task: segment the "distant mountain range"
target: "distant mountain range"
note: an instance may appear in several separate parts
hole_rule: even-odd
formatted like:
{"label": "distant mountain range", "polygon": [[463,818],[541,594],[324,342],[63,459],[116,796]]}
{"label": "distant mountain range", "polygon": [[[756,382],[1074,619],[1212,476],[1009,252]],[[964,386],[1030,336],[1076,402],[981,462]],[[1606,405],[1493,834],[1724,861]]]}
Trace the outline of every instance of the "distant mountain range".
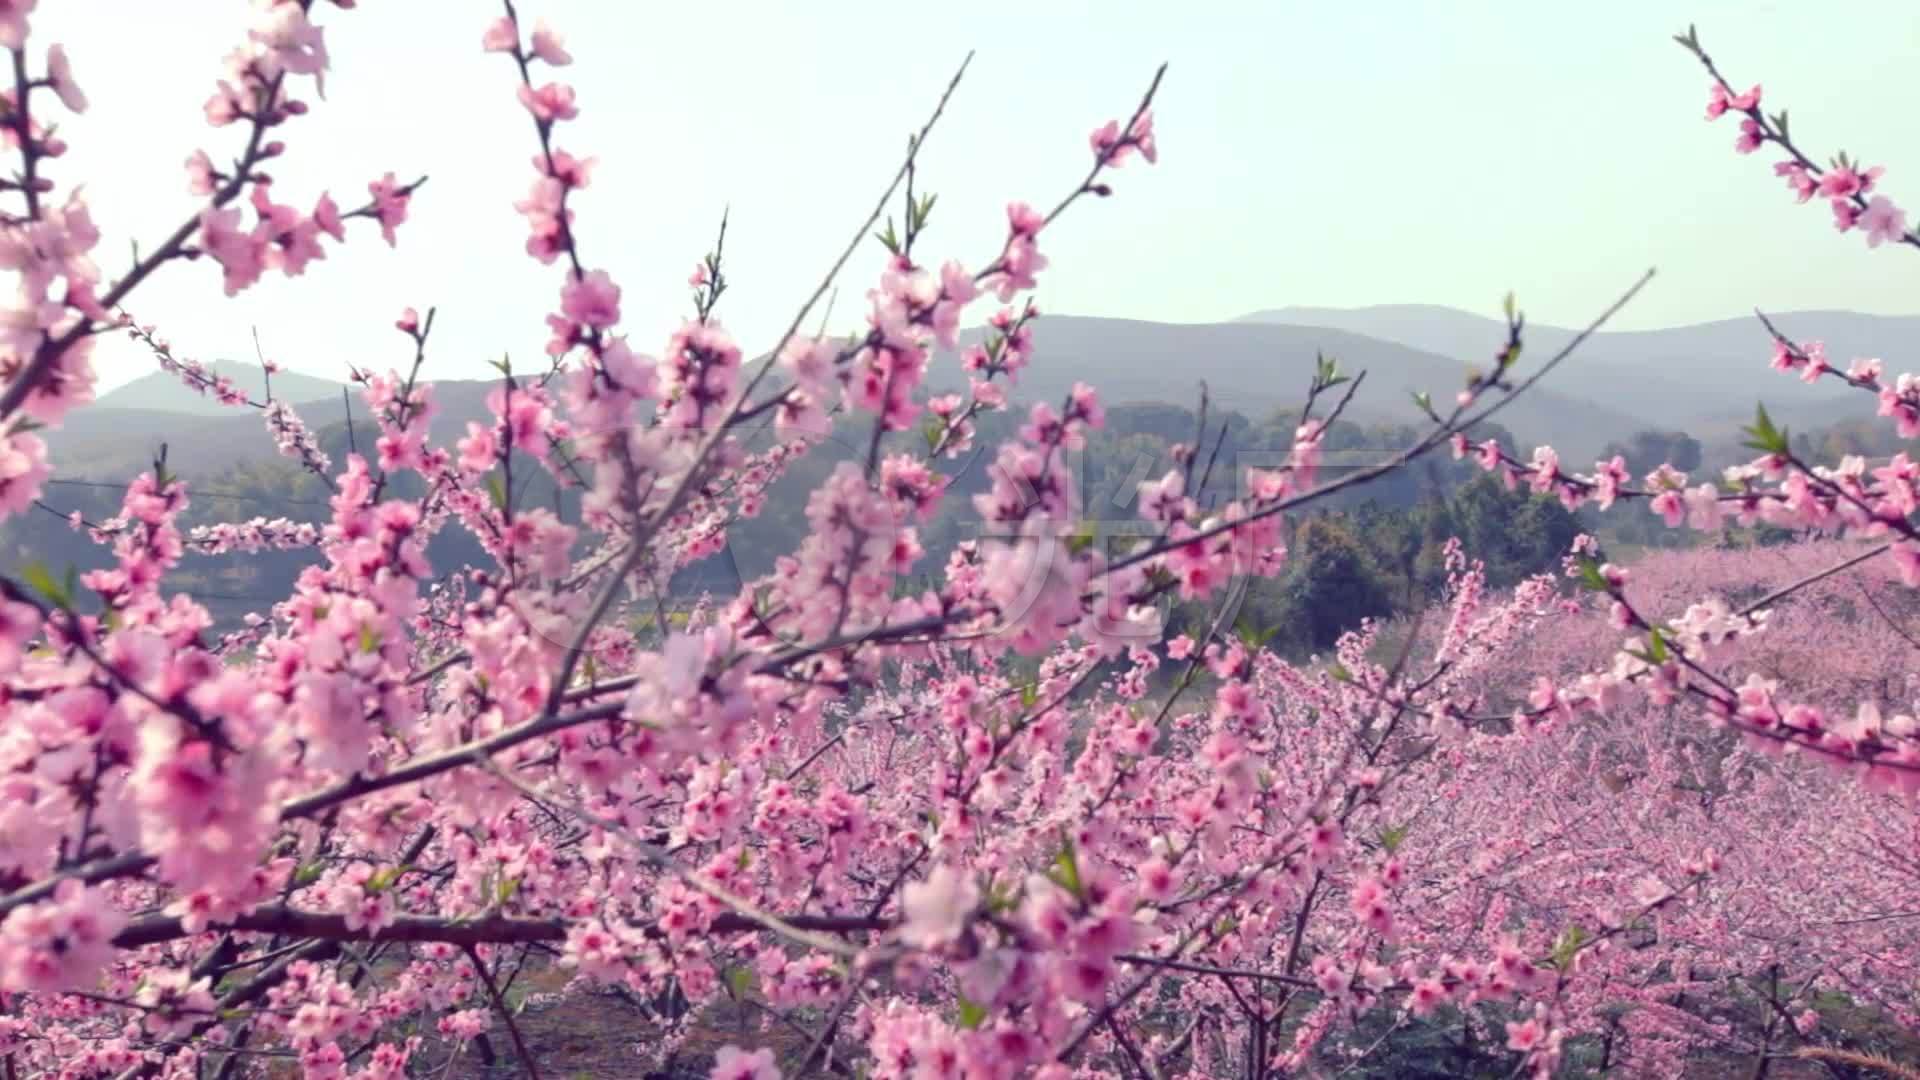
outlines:
{"label": "distant mountain range", "polygon": [[[173,383],[186,398],[145,390],[154,379],[174,380],[169,373],[155,372],[101,397],[91,406],[70,413],[59,428],[43,433],[60,475],[129,476],[147,467],[162,442],[166,444],[170,469],[188,478],[218,474],[231,466],[271,460],[280,456],[257,409],[221,405]],[[375,432],[359,388],[316,377],[278,374],[273,377],[275,399],[286,400],[316,434],[345,424],[348,416],[344,387],[349,393],[358,446],[371,457]],[[498,384],[490,380],[437,380],[433,388],[439,411],[431,426],[437,440],[448,440],[465,431],[465,422],[485,417],[485,396]],[[283,379],[292,389],[282,391]]]}
{"label": "distant mountain range", "polygon": [[[1256,421],[1300,402],[1318,354],[1336,357],[1344,371],[1369,375],[1348,416],[1361,421],[1419,421],[1409,394],[1425,390],[1443,405],[1459,387],[1468,364],[1484,366],[1504,337],[1500,321],[1437,305],[1387,305],[1348,309],[1293,307],[1257,312],[1226,324],[1180,324],[1050,315],[1035,323],[1036,357],[1014,390],[1018,400],[1060,400],[1075,382],[1090,382],[1111,404],[1153,402],[1193,406],[1205,381],[1216,408],[1237,411]],[[1819,427],[1849,415],[1872,414],[1872,402],[1831,382],[1811,387],[1767,371],[1770,344],[1757,319],[1746,318],[1649,331],[1597,333],[1544,382],[1501,412],[1497,419],[1525,442],[1550,442],[1578,462],[1607,443],[1648,427],[1679,428],[1706,438],[1726,438],[1762,398],[1775,416],[1801,427]],[[102,396],[93,408],[78,410],[50,439],[65,468],[115,475],[143,467],[160,441],[168,442],[169,460],[188,475],[275,455],[258,416],[193,394],[167,373],[156,371]],[[1898,371],[1909,344],[1920,341],[1920,316],[1886,317],[1839,311],[1804,311],[1774,316],[1783,331],[1800,339],[1823,338],[1837,364],[1859,355],[1882,356]],[[287,372],[273,377],[274,397],[293,403],[316,431],[342,423],[347,413],[339,382]],[[490,380],[437,380],[441,414],[434,429],[443,438],[482,415]],[[1569,328],[1533,324],[1528,329],[1522,370],[1543,362],[1576,336]],[[228,362],[213,365],[258,398],[261,374],[255,365]],[[929,381],[938,389],[965,385],[953,356],[935,362]],[[356,391],[352,406],[366,432],[365,410]]]}
{"label": "distant mountain range", "polygon": [[[1029,400],[1060,400],[1077,380],[1094,385],[1108,403],[1166,402],[1191,407],[1197,403],[1201,381],[1206,383],[1215,408],[1235,410],[1259,421],[1277,409],[1300,405],[1320,354],[1336,358],[1343,373],[1368,375],[1347,415],[1359,421],[1424,422],[1410,395],[1426,390],[1443,409],[1464,384],[1465,365],[1440,354],[1338,328],[1249,321],[1217,324],[1180,324],[1050,315],[1034,323],[1034,361],[1021,375],[1018,393]],[[1584,456],[1637,427],[1634,417],[1596,401],[1579,399],[1554,388],[1537,388],[1503,410],[1497,419],[1524,440],[1553,442],[1568,452]],[[958,382],[952,365],[936,365],[932,381]]]}
{"label": "distant mountain range", "polygon": [[[1758,318],[1752,316],[1665,329],[1597,332],[1542,383],[1561,393],[1628,412],[1646,426],[1712,430],[1733,420],[1750,421],[1756,401],[1764,401],[1774,415],[1804,426],[1831,422],[1844,413],[1838,399],[1858,401],[1869,416],[1872,404],[1831,380],[1811,387],[1768,370],[1772,342]],[[1486,363],[1504,337],[1501,321],[1445,307],[1425,305],[1383,305],[1348,309],[1291,307],[1244,315],[1241,323],[1334,328],[1447,356],[1463,362]],[[1769,314],[1781,331],[1797,340],[1824,340],[1831,362],[1843,367],[1856,357],[1881,357],[1892,371],[1911,369],[1902,362],[1920,342],[1920,316],[1878,316],[1845,311],[1817,310]],[[1529,324],[1522,363],[1541,364],[1573,340],[1577,332],[1570,328]]]}
{"label": "distant mountain range", "polygon": [[[188,388],[176,375],[160,370],[155,370],[102,396],[94,403],[97,408],[134,409],[204,416],[227,416],[233,409]],[[326,399],[339,400],[342,383],[331,380],[282,370],[271,377],[272,397],[296,406]],[[225,376],[254,400],[264,400],[267,387],[262,369],[258,365],[231,361],[216,361],[206,366],[215,374]]]}

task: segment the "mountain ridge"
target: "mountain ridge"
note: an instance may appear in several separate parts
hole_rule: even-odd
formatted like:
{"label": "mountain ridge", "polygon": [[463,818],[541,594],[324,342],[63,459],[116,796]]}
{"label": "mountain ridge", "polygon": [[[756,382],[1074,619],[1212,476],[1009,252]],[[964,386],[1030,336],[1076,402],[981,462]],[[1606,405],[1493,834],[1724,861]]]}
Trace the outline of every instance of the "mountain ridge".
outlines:
{"label": "mountain ridge", "polygon": [[[1334,356],[1347,374],[1369,373],[1347,416],[1364,423],[1421,423],[1410,394],[1424,391],[1445,402],[1460,385],[1466,366],[1491,355],[1505,336],[1501,321],[1443,305],[1412,304],[1339,308],[1295,306],[1258,311],[1224,323],[1172,323],[1143,319],[1049,314],[1033,324],[1035,359],[1010,392],[1015,402],[1059,401],[1077,381],[1093,384],[1110,404],[1164,403],[1192,407],[1204,381],[1215,406],[1259,419],[1300,404],[1318,355]],[[1768,372],[1766,330],[1750,316],[1664,329],[1597,332],[1551,376],[1500,412],[1500,421],[1525,443],[1551,443],[1574,462],[1639,430],[1658,427],[1721,436],[1750,419],[1757,396],[1780,421],[1801,428],[1830,424],[1840,415],[1871,415],[1873,403],[1836,383],[1809,386]],[[162,441],[178,461],[212,466],[274,455],[257,415],[194,394],[169,373],[154,371],[105,395],[49,436],[56,451],[77,464],[128,465],[145,460]],[[1920,316],[1880,316],[1840,310],[1808,310],[1773,316],[1783,331],[1804,340],[1826,334],[1836,363],[1870,348],[1898,359],[1898,346],[1920,337]],[[274,396],[293,405],[316,431],[345,422],[355,388],[316,376],[284,371],[273,377]],[[435,379],[446,433],[484,415],[484,396],[495,384],[489,379]],[[1529,325],[1522,374],[1574,340],[1570,327]],[[953,353],[942,353],[929,368],[929,387],[937,391],[964,389],[966,380]],[[258,398],[261,385],[258,366],[228,361],[211,365]],[[962,342],[978,342],[984,331],[964,333]]]}
{"label": "mountain ridge", "polygon": [[[1822,416],[1851,392],[1833,381],[1811,386],[1785,380],[1768,383],[1771,344],[1765,326],[1752,315],[1657,329],[1597,331],[1545,383],[1572,396],[1592,399],[1642,418],[1646,424],[1679,428],[1751,417],[1757,391],[1771,409],[1791,418],[1796,411]],[[1237,322],[1267,325],[1325,326],[1460,358],[1490,357],[1505,332],[1500,320],[1441,305],[1409,304],[1341,308],[1298,306],[1267,309],[1240,316]],[[1880,356],[1894,366],[1920,336],[1920,315],[1879,315],[1836,309],[1807,309],[1768,314],[1781,331],[1798,341],[1825,340],[1832,361],[1843,366],[1855,356]],[[1538,362],[1570,344],[1579,331],[1549,324],[1528,324],[1522,363]]]}
{"label": "mountain ridge", "polygon": [[[234,408],[222,404],[209,395],[203,395],[190,388],[174,373],[156,369],[98,396],[92,407],[120,411],[143,410],[168,412],[193,416],[225,416]],[[338,397],[345,383],[294,371],[282,370],[272,375],[271,386],[273,397],[296,406]],[[263,399],[269,385],[259,365],[229,360],[217,360],[205,365],[213,374],[227,377],[253,400]]]}

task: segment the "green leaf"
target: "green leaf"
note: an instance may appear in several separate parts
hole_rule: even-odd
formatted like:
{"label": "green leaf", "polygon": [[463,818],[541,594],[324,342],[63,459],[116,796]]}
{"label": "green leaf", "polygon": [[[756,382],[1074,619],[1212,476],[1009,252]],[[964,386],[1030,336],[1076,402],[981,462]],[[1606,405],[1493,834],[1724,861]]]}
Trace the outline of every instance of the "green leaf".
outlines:
{"label": "green leaf", "polygon": [[1601,574],[1599,564],[1591,558],[1581,555],[1578,564],[1582,586],[1589,590],[1599,592],[1610,592],[1611,588],[1605,577]]}
{"label": "green leaf", "polygon": [[755,974],[752,969],[744,966],[736,966],[728,969],[726,973],[727,982],[736,998],[745,998],[752,991],[756,984]]}
{"label": "green leaf", "polygon": [[359,647],[362,653],[373,653],[380,647],[380,638],[368,624],[362,624],[359,630]]}
{"label": "green leaf", "polygon": [[495,509],[504,511],[507,504],[507,494],[502,475],[496,470],[489,473],[486,480],[487,488]]}
{"label": "green leaf", "polygon": [[1322,390],[1350,381],[1349,377],[1340,374],[1337,359],[1317,353],[1316,357],[1317,365],[1315,384]]}
{"label": "green leaf", "polygon": [[1410,826],[1406,824],[1383,826],[1379,835],[1379,841],[1383,849],[1390,855],[1394,854],[1403,843],[1410,830]]}
{"label": "green leaf", "polygon": [[1077,898],[1081,897],[1083,886],[1077,865],[1073,842],[1070,837],[1063,837],[1063,848],[1055,857],[1048,877]]}
{"label": "green leaf", "polygon": [[1038,704],[1039,694],[1037,681],[1030,681],[1020,686],[1020,700],[1023,708],[1031,708]]}
{"label": "green leaf", "polygon": [[922,433],[926,442],[929,455],[938,447],[946,432],[947,422],[943,417],[935,414],[929,413],[922,425]]}
{"label": "green leaf", "polygon": [[736,861],[737,868],[741,870],[746,870],[751,865],[752,859],[751,850],[743,847]]}
{"label": "green leaf", "polygon": [[929,193],[921,197],[916,208],[916,232],[924,229],[929,219],[931,211],[937,198],[935,194]]}
{"label": "green leaf", "polygon": [[1069,554],[1076,555],[1085,550],[1093,544],[1097,534],[1097,526],[1095,522],[1088,520],[1081,523],[1074,533],[1068,536],[1065,541]]}
{"label": "green leaf", "polygon": [[1670,654],[1662,632],[1659,628],[1655,626],[1651,631],[1649,639],[1649,653],[1654,663],[1663,664],[1667,662]]}
{"label": "green leaf", "polygon": [[959,995],[957,1003],[957,1026],[965,1030],[978,1029],[988,1014],[985,1007],[972,1001],[963,995]]}
{"label": "green leaf", "polygon": [[518,878],[504,878],[497,883],[494,891],[496,904],[505,905],[516,895],[521,883]]}
{"label": "green leaf", "polygon": [[1505,295],[1502,308],[1504,316],[1509,324],[1514,322],[1516,315],[1516,297],[1514,292],[1508,291]]}
{"label": "green leaf", "polygon": [[1261,629],[1245,616],[1236,621],[1235,628],[1236,633],[1248,648],[1257,650],[1267,645],[1277,634],[1282,627],[1277,625]]}
{"label": "green leaf", "polygon": [[1336,661],[1327,667],[1327,675],[1338,682],[1347,683],[1352,681],[1352,674],[1344,665]]}
{"label": "green leaf", "polygon": [[383,868],[372,875],[363,886],[364,891],[370,894],[382,892],[389,888],[405,871],[405,867],[395,866]]}
{"label": "green leaf", "polygon": [[[36,561],[27,564],[21,568],[21,575],[32,588],[41,594],[49,603],[58,608],[67,609],[72,606],[72,589],[56,580],[44,565]],[[70,567],[67,580],[72,581],[72,572]]]}
{"label": "green leaf", "polygon": [[1748,437],[1745,446],[1765,453],[1784,456],[1790,451],[1787,430],[1776,427],[1763,405],[1756,405],[1756,418],[1754,424],[1742,429]]}
{"label": "green leaf", "polygon": [[303,887],[316,881],[322,876],[323,870],[322,865],[316,862],[303,865],[296,870],[294,877],[294,886]]}
{"label": "green leaf", "polygon": [[1567,970],[1583,946],[1589,939],[1587,933],[1576,924],[1568,927],[1557,939],[1552,951],[1551,960],[1554,966],[1563,972]]}

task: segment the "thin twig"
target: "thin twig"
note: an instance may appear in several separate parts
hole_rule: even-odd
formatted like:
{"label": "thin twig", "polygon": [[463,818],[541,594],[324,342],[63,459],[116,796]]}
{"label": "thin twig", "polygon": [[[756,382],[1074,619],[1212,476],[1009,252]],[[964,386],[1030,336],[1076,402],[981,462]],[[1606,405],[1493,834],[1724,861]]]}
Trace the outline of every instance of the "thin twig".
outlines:
{"label": "thin twig", "polygon": [[507,1027],[518,1057],[530,1080],[540,1080],[538,1069],[531,1052],[527,1046],[516,1022],[494,979],[479,954],[476,946],[468,945],[465,949],[466,954],[474,966],[479,977],[488,991],[496,1010],[501,1016]]}

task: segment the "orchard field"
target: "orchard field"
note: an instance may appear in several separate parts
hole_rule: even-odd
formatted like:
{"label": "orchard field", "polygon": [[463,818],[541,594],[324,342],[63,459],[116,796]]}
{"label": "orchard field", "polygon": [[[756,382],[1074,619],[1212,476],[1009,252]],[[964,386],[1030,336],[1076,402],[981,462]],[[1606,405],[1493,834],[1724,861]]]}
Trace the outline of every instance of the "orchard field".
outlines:
{"label": "orchard field", "polygon": [[[527,193],[484,257],[538,262],[553,286],[524,304],[546,352],[438,396],[433,283],[384,310],[323,313],[387,326],[388,355],[356,359],[342,421],[310,425],[263,371],[257,392],[207,363],[145,298],[160,278],[238,294],[348,257],[406,261],[409,215],[445,181],[332,177],[334,195],[283,164],[327,117],[330,28],[363,17],[349,0],[256,0],[204,107],[204,147],[150,183],[198,204],[172,231],[106,251],[60,124],[137,88],[127,75],[82,84],[33,0],[0,0],[0,43],[10,51],[0,263],[17,285],[0,323],[0,517],[17,558],[0,567],[0,1078],[787,1077],[1920,1076],[1920,464],[1920,378],[1753,320],[1753,368],[1855,391],[1856,423],[1807,437],[1757,410],[1733,461],[1710,465],[1685,433],[1617,431],[1591,467],[1502,425],[1649,284],[1650,270],[1557,347],[1539,350],[1513,297],[1481,352],[1419,394],[1413,423],[1357,419],[1369,373],[1321,356],[1266,419],[1225,400],[1109,403],[1086,381],[1047,398],[1039,303],[1059,222],[1124,229],[1128,192],[1155,183],[1164,67],[1125,85],[1050,200],[1009,202],[987,230],[951,233],[921,154],[967,97],[963,65],[818,279],[798,282],[783,334],[741,342],[727,328],[729,218],[667,306],[685,315],[664,342],[628,338],[636,297],[608,270],[581,192],[626,183],[577,145],[568,40],[508,2],[469,27],[503,91],[442,122],[521,145]],[[284,461],[201,490],[163,451],[122,484],[64,488],[56,435],[94,408],[98,343],[133,341],[177,384],[257,423]],[[1688,32],[1678,40],[1705,71],[1708,113],[1866,258],[1897,263],[1920,245],[1874,166],[1816,154]],[[863,316],[852,334],[818,333],[836,288]],[[310,517],[234,515],[220,497],[313,507]]]}

